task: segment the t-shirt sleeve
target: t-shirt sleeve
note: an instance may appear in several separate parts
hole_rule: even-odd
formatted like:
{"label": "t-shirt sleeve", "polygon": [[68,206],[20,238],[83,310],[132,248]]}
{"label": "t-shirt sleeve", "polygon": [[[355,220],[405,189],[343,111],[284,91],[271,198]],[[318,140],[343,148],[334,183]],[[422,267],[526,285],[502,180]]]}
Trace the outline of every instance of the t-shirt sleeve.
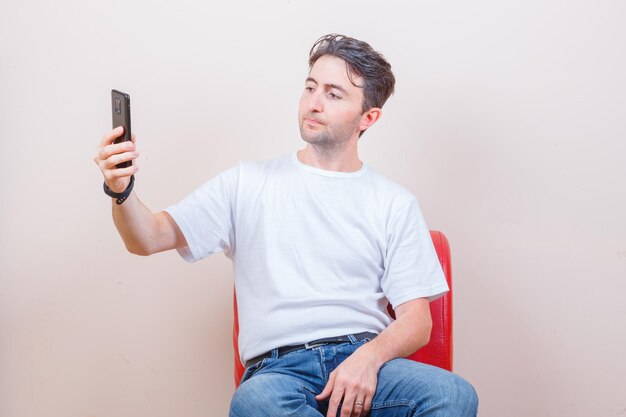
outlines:
{"label": "t-shirt sleeve", "polygon": [[215,253],[224,252],[228,255],[234,248],[234,214],[239,174],[239,165],[222,173],[201,186],[178,203],[171,206],[165,210],[174,220],[182,232],[187,242],[187,246],[176,250],[187,262],[193,262]]}
{"label": "t-shirt sleeve", "polygon": [[448,286],[435,250],[428,228],[423,219],[417,200],[413,199],[404,209],[400,210],[392,220],[390,225],[386,255],[384,261],[385,270],[381,282],[381,286],[386,296],[394,309],[401,304],[414,299],[427,297],[431,302],[449,290]]}

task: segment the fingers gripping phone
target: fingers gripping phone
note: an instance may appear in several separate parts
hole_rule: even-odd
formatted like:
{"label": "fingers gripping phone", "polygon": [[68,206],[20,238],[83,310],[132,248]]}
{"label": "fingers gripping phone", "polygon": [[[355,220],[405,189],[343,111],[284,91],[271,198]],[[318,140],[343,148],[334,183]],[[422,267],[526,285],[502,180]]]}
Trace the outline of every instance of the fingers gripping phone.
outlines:
{"label": "fingers gripping phone", "polygon": [[[112,114],[113,128],[123,126],[124,130],[124,134],[115,140],[114,143],[118,143],[131,140],[131,128],[130,105],[130,96],[127,94],[113,89],[111,92],[112,108]],[[132,165],[132,161],[126,161],[116,165],[117,168],[124,168]]]}

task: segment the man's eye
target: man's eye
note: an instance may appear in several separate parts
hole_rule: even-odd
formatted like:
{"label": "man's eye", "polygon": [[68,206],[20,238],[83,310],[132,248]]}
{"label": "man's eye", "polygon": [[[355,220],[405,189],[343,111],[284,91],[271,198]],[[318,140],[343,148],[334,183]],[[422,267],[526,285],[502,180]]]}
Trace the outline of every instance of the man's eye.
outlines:
{"label": "man's eye", "polygon": [[314,90],[314,88],[310,86],[305,86],[305,90],[309,92],[313,92]]}
{"label": "man's eye", "polygon": [[333,93],[329,93],[329,96],[333,99],[340,99],[342,98],[338,95]]}

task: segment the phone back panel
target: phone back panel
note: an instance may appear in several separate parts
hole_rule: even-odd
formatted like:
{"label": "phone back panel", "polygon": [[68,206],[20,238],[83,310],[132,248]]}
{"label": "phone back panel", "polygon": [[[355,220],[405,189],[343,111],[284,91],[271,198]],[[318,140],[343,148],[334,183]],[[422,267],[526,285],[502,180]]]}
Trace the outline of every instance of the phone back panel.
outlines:
{"label": "phone back panel", "polygon": [[113,128],[120,126],[124,126],[124,135],[117,139],[116,139],[115,143],[131,140],[131,129],[130,106],[130,97],[128,94],[115,90],[111,90]]}
{"label": "phone back panel", "polygon": [[[130,105],[130,97],[128,94],[115,90],[111,90],[112,110],[112,121],[113,128],[124,126],[124,134],[115,140],[114,143],[118,143],[131,140],[131,128]],[[131,166],[132,162],[128,161],[116,165],[117,168],[123,168]]]}

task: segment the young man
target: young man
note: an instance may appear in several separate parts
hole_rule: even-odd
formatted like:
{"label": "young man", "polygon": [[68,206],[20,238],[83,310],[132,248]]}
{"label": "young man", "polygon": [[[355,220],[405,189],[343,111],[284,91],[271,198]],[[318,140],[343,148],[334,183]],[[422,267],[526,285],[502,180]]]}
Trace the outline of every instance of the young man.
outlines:
{"label": "young man", "polygon": [[[453,373],[402,358],[424,346],[429,340],[431,325],[429,301],[445,293],[448,289],[415,197],[406,190],[373,171],[358,159],[358,138],[381,117],[381,108],[394,89],[395,79],[386,60],[363,41],[339,35],[328,35],[318,40],[310,51],[310,69],[299,105],[300,134],[307,145],[295,154],[260,163],[244,162],[212,179],[179,203],[160,213],[152,214],[129,189],[136,167],[115,169],[117,163],[137,159],[135,143],[112,144],[123,131],[117,128],[102,139],[95,161],[102,170],[109,195],[122,198],[113,201],[113,219],[130,253],[145,255],[176,248],[187,261],[194,261],[221,251],[233,260],[239,311],[240,335],[239,345],[246,372],[231,402],[231,417],[272,416],[446,416],[476,416],[478,399],[471,385]],[[398,317],[394,322],[385,311],[390,301]]]}

